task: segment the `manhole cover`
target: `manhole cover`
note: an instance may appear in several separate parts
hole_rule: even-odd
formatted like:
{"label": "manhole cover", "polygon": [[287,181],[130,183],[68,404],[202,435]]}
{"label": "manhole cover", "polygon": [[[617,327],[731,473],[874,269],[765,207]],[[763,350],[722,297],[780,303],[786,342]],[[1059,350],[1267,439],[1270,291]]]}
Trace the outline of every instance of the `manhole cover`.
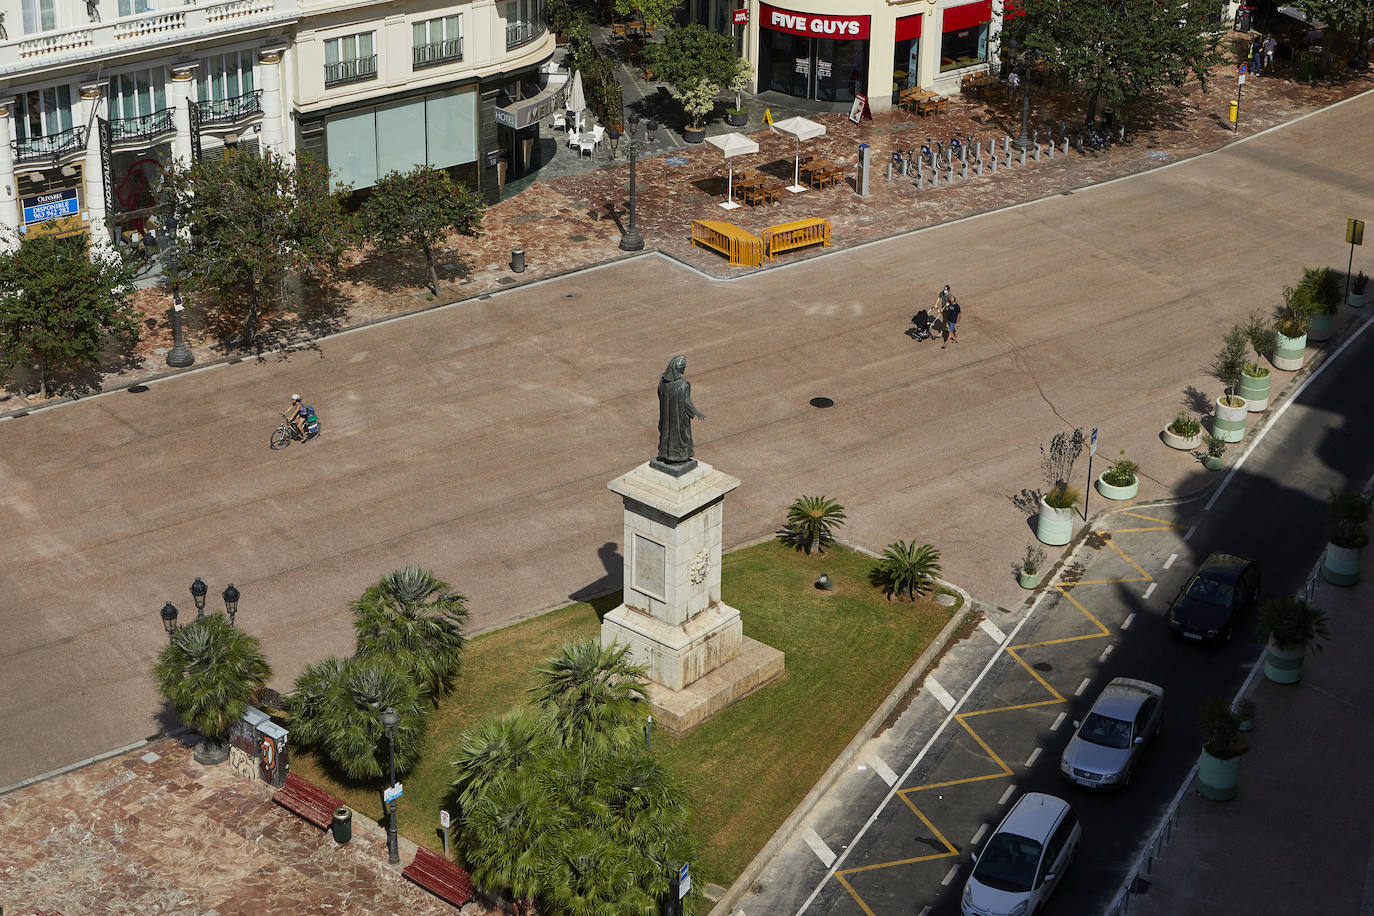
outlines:
{"label": "manhole cover", "polygon": [[833,400],[827,397],[816,397],[809,400],[810,405],[817,408],[828,408],[833,406],[834,404]]}
{"label": "manhole cover", "polygon": [[127,389],[131,393],[142,393],[148,391],[148,386],[139,384],[140,385],[134,385]]}
{"label": "manhole cover", "polygon": [[504,285],[512,284],[516,282],[515,278],[507,277],[498,278],[498,282]]}
{"label": "manhole cover", "polygon": [[936,596],[935,600],[938,605],[944,607],[952,607],[956,602],[956,597],[953,595],[943,593]]}
{"label": "manhole cover", "polygon": [[576,293],[569,292],[564,294],[564,299],[573,299],[577,297]]}
{"label": "manhole cover", "polygon": [[689,164],[689,158],[682,156],[669,156],[664,159],[664,162],[669,165],[678,166]]}
{"label": "manhole cover", "polygon": [[587,241],[588,237],[584,235],[578,234],[573,235],[568,238],[572,242],[582,242]]}
{"label": "manhole cover", "polygon": [[1054,669],[1053,668],[1052,664],[1045,662],[1039,662],[1032,665],[1035,670],[1043,672],[1048,672]]}
{"label": "manhole cover", "polygon": [[1158,160],[1167,160],[1171,158],[1171,154],[1161,150],[1152,150],[1147,152],[1147,157]]}

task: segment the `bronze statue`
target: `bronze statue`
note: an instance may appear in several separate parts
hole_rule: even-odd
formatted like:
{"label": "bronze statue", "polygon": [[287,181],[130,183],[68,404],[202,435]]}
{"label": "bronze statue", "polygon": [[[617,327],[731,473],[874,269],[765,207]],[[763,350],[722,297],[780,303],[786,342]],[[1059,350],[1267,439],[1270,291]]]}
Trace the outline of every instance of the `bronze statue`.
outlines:
{"label": "bronze statue", "polygon": [[650,464],[656,468],[677,476],[696,466],[691,428],[692,418],[705,420],[705,415],[697,410],[691,400],[691,386],[683,374],[686,368],[686,356],[680,354],[673,357],[660,377],[657,388],[659,403],[659,441],[656,461]]}

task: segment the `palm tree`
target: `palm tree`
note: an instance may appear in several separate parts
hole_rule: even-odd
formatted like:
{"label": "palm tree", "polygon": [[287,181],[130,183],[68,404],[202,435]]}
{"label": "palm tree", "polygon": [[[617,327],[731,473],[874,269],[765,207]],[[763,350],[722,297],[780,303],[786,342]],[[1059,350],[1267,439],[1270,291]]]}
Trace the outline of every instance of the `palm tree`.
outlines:
{"label": "palm tree", "polygon": [[450,690],[459,666],[466,639],[464,631],[469,615],[465,596],[453,592],[448,584],[421,567],[411,565],[389,573],[368,588],[352,605],[358,655],[394,658],[413,672],[422,690],[434,699]]}
{"label": "palm tree", "polygon": [[561,800],[549,794],[534,774],[522,770],[517,775],[494,786],[474,805],[465,809],[459,825],[465,864],[479,887],[506,890],[514,900],[538,897],[542,891],[541,878],[549,858],[548,846],[568,823],[566,807]]}
{"label": "palm tree", "polygon": [[488,720],[464,732],[459,738],[457,756],[452,762],[458,773],[452,785],[455,789],[458,806],[464,812],[472,811],[496,788],[538,759],[550,744],[550,731],[546,720],[528,710],[517,708],[496,719]]}
{"label": "palm tree", "polygon": [[200,763],[215,764],[227,759],[228,750],[224,735],[230,725],[244,714],[251,700],[271,676],[271,669],[261,651],[260,640],[233,626],[221,612],[199,618],[175,631],[168,646],[162,650],[152,670],[153,680],[186,725],[202,735],[204,739],[197,745],[195,756]]}
{"label": "palm tree", "polygon": [[788,508],[785,537],[795,545],[804,548],[808,556],[814,544],[819,554],[833,539],[833,531],[844,524],[846,516],[843,506],[834,500],[823,496],[803,496],[794,501]]}
{"label": "palm tree", "polygon": [[890,596],[905,591],[909,599],[929,593],[934,577],[941,571],[939,550],[932,545],[926,544],[917,547],[914,542],[899,541],[888,545],[869,577],[874,584],[885,589]]}
{"label": "palm tree", "polygon": [[530,690],[550,720],[557,742],[564,747],[586,744],[601,749],[620,747],[639,739],[639,714],[646,708],[641,703],[648,695],[644,680],[648,667],[629,662],[629,645],[602,646],[598,640],[592,639],[565,645],[558,655],[535,670],[543,682]]}
{"label": "palm tree", "polygon": [[541,882],[545,890],[541,897],[541,910],[556,916],[648,916],[657,911],[656,903],[635,881],[636,877],[627,865],[632,851],[592,825],[579,825],[554,835],[542,862]]}
{"label": "palm tree", "polygon": [[407,772],[420,756],[425,735],[427,715],[419,688],[405,671],[381,657],[356,657],[343,661],[331,658],[307,668],[296,681],[296,689],[287,701],[294,735],[303,743],[316,745],[349,780],[377,779],[387,773],[389,750],[380,716],[390,706],[401,716],[395,743],[397,772]]}

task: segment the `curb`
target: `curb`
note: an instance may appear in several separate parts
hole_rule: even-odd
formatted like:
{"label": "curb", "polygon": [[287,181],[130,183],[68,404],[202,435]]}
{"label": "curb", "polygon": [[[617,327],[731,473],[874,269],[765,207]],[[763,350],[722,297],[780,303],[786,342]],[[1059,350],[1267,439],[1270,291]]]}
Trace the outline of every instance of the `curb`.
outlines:
{"label": "curb", "polygon": [[[972,602],[967,592],[959,586],[937,579],[940,584],[957,593],[962,600],[959,612],[955,614],[904,675],[799,804],[793,810],[709,912],[709,916],[727,916],[752,885],[762,870],[792,838],[805,819],[840,777],[853,763],[867,743],[925,673],[932,662],[944,652],[955,633],[964,622]],[[872,554],[862,548],[847,544],[859,552]]]}

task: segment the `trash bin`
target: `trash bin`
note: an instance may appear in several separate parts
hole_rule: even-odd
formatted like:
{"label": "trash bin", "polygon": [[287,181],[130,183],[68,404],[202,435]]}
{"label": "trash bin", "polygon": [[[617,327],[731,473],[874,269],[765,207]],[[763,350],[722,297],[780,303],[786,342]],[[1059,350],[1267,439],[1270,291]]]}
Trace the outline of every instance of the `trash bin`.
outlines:
{"label": "trash bin", "polygon": [[1252,27],[1253,8],[1242,5],[1236,10],[1234,29],[1238,32],[1249,32]]}
{"label": "trash bin", "polygon": [[1229,123],[1235,124],[1237,122],[1238,114],[1238,102],[1232,99],[1229,103],[1228,119]]}
{"label": "trash bin", "polygon": [[514,248],[511,254],[511,268],[513,272],[518,273],[523,272],[526,266],[525,253],[524,248]]}
{"label": "trash bin", "polygon": [[351,811],[346,807],[341,807],[334,812],[331,827],[334,840],[340,844],[347,844],[351,839]]}

